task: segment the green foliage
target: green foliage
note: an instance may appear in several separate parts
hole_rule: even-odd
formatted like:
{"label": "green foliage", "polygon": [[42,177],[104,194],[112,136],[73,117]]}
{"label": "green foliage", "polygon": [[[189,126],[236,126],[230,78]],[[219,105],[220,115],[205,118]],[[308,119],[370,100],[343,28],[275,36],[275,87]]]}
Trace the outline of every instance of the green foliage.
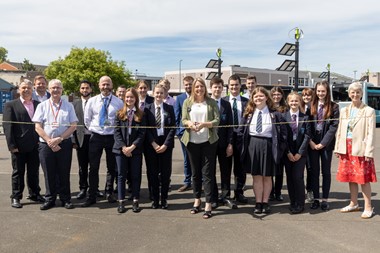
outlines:
{"label": "green foliage", "polygon": [[24,60],[22,64],[22,69],[26,71],[34,71],[36,70],[35,66],[31,63],[25,58],[24,59]]}
{"label": "green foliage", "polygon": [[2,47],[0,47],[0,63],[3,63],[1,62],[6,61],[7,57],[8,51],[6,48]]}
{"label": "green foliage", "polygon": [[82,48],[72,47],[70,53],[63,60],[61,57],[57,60],[51,62],[45,71],[46,79],[58,79],[62,81],[64,88],[64,93],[69,94],[74,93],[79,91],[79,82],[84,79],[90,81],[94,85],[93,89],[95,94],[99,92],[98,85],[99,78],[105,75],[110,76],[113,82],[113,88],[115,89],[120,85],[131,86],[133,82],[130,78],[130,73],[126,70],[124,61],[121,62],[112,60],[111,54],[107,51],[98,50],[94,48]]}

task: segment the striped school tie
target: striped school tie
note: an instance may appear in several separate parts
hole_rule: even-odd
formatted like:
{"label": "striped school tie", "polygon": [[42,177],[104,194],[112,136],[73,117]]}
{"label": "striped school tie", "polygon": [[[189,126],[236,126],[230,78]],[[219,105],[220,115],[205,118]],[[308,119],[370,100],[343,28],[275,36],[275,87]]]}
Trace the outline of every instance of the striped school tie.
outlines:
{"label": "striped school tie", "polygon": [[260,111],[257,118],[256,132],[259,133],[263,132],[262,131],[262,112]]}
{"label": "striped school tie", "polygon": [[160,107],[156,107],[156,126],[159,130],[161,127],[161,109]]}
{"label": "striped school tie", "polygon": [[238,127],[239,123],[238,118],[237,101],[236,98],[233,98],[233,121],[234,127]]}

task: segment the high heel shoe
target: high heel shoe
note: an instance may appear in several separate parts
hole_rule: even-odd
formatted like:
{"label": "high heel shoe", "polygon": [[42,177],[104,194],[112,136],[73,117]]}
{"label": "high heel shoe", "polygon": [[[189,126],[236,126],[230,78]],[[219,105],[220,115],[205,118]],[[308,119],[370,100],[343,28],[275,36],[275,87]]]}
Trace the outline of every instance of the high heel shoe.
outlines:
{"label": "high heel shoe", "polygon": [[190,211],[191,214],[196,214],[200,212],[201,210],[201,200],[198,206],[193,206]]}
{"label": "high heel shoe", "polygon": [[204,218],[202,219],[208,219],[212,217],[212,215],[211,211],[205,211],[202,217]]}

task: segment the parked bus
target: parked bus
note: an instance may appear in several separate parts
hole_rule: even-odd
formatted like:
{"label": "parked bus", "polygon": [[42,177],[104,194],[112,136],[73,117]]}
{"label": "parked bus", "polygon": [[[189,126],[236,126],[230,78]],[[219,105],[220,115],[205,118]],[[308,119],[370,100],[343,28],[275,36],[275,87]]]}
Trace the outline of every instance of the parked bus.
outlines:
{"label": "parked bus", "polygon": [[[371,83],[365,82],[361,82],[363,87],[363,93],[362,102],[375,109],[376,117],[376,125],[380,127],[380,87],[376,86]],[[331,85],[332,94],[333,98],[333,101],[338,103],[340,109],[347,106],[351,103],[350,99],[348,95],[348,88],[351,83],[343,83],[339,84],[335,84]]]}

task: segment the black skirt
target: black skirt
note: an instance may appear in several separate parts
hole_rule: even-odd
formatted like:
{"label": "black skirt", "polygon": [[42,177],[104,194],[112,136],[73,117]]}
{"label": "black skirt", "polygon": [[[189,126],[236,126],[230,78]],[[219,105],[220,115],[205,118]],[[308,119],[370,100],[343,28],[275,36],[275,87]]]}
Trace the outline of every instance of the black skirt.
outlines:
{"label": "black skirt", "polygon": [[275,164],[272,151],[272,139],[270,138],[250,136],[248,148],[244,160],[243,167],[246,173],[250,173],[254,176],[276,176],[275,168]]}

